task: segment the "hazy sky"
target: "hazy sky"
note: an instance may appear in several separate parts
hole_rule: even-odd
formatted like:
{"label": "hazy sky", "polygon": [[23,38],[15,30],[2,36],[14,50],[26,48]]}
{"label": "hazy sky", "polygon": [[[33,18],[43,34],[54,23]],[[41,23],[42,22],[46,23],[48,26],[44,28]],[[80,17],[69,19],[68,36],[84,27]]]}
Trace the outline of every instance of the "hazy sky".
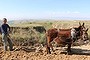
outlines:
{"label": "hazy sky", "polygon": [[4,16],[5,17],[11,20],[20,19],[90,19],[90,0],[0,0],[0,18],[1,20]]}

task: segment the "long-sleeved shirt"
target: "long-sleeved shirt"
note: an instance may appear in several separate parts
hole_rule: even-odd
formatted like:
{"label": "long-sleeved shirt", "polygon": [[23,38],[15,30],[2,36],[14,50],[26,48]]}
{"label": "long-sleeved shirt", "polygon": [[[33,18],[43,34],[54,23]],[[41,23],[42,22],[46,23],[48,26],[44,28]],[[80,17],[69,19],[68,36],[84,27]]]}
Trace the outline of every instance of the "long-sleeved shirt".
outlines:
{"label": "long-sleeved shirt", "polygon": [[10,26],[7,24],[2,24],[1,27],[1,33],[7,34],[8,32],[9,30],[10,32]]}

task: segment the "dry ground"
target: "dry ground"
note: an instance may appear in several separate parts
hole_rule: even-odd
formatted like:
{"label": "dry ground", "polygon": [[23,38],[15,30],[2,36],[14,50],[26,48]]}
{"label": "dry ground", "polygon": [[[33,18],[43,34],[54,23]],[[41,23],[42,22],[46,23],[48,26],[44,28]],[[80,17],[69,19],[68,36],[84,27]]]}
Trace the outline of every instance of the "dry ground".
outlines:
{"label": "dry ground", "polygon": [[52,52],[52,54],[46,54],[45,50],[45,46],[42,50],[42,52],[35,52],[35,49],[30,47],[31,48],[25,48],[27,47],[23,48],[17,48],[13,51],[9,52],[11,51],[4,52],[2,49],[2,48],[1,46],[0,55],[0,60],[90,60],[90,45],[88,44],[89,45],[76,46],[72,47],[72,54],[71,55],[67,55],[64,50],[66,50],[60,47],[56,48],[54,47],[55,52]]}

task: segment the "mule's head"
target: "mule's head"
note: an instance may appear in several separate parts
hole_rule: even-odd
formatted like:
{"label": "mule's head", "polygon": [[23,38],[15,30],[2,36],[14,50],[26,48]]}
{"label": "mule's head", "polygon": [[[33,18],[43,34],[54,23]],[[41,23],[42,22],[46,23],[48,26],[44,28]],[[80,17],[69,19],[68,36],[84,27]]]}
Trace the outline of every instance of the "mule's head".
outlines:
{"label": "mule's head", "polygon": [[83,23],[82,25],[79,21],[79,27],[75,28],[76,32],[76,35],[77,39],[81,38],[79,37],[83,35],[83,30],[86,29],[84,25],[86,24]]}
{"label": "mule's head", "polygon": [[86,29],[84,25],[86,24],[84,22],[81,26],[81,23],[79,21],[79,25],[78,29],[79,31],[83,31],[83,29]]}
{"label": "mule's head", "polygon": [[78,35],[81,36],[81,37],[83,40],[87,40],[88,38],[88,32],[87,34],[88,29],[84,26],[85,24],[84,22],[81,26],[81,23],[79,23],[78,31]]}

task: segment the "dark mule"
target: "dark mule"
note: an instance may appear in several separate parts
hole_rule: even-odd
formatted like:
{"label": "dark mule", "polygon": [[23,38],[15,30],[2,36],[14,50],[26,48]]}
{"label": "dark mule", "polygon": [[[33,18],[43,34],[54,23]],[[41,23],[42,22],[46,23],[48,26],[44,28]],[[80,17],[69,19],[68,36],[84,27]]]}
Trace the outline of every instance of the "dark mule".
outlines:
{"label": "dark mule", "polygon": [[83,29],[85,29],[84,23],[81,25],[80,21],[79,23],[79,27],[77,28],[78,27],[73,28],[76,30],[76,35],[77,39],[80,39],[82,37],[83,33]]}
{"label": "dark mule", "polygon": [[[51,42],[54,41],[58,43],[58,44],[67,45],[68,45],[67,51],[68,53],[71,52],[71,45],[73,41],[71,34],[71,29],[60,29],[52,28],[54,29],[50,29],[46,32],[47,40],[47,44],[46,51],[47,49],[47,54],[50,54],[51,53],[50,48],[51,47],[53,51],[53,48]],[[79,37],[80,39],[83,34],[83,30],[85,27],[84,26],[84,22],[82,26],[80,23],[80,26],[76,28],[74,28],[76,32],[75,31],[76,34],[76,38],[78,39]]]}
{"label": "dark mule", "polygon": [[[80,26],[77,28],[73,28],[77,31],[76,34],[77,39],[86,40],[88,40],[88,32],[87,34],[88,28],[85,28],[84,24],[85,26],[84,22],[82,25],[79,23]],[[79,29],[78,30],[78,28],[79,28]]]}

